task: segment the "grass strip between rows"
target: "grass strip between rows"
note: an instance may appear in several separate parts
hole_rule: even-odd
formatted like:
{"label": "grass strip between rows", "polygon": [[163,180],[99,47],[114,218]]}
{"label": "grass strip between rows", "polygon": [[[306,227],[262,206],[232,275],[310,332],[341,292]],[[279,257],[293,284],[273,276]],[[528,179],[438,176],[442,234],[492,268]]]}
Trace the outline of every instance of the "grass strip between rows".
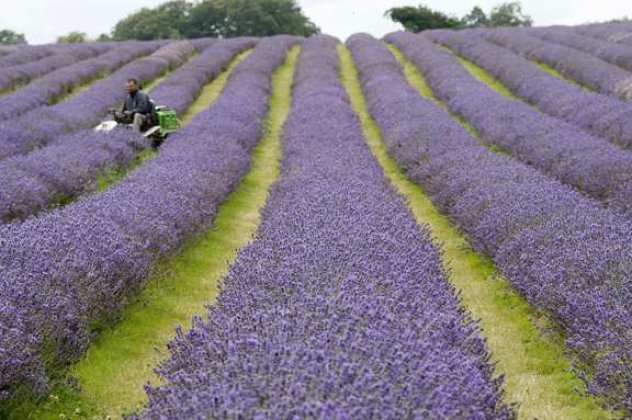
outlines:
{"label": "grass strip between rows", "polygon": [[[505,398],[508,403],[519,403],[518,414],[521,419],[591,419],[608,418],[608,414],[601,410],[593,398],[580,395],[576,390],[585,390],[584,384],[572,373],[569,360],[565,357],[563,341],[553,330],[540,330],[535,324],[540,323],[546,326],[546,320],[539,316],[522,297],[513,291],[508,283],[496,269],[491,260],[476,253],[449,219],[436,209],[421,187],[409,180],[389,155],[381,136],[381,131],[369,113],[351,54],[345,45],[340,45],[341,77],[349,95],[353,107],[361,121],[363,132],[368,144],[390,181],[407,202],[418,223],[429,227],[436,243],[443,251],[443,263],[449,280],[459,291],[462,304],[480,323],[498,373],[505,375]],[[429,90],[428,86],[415,83],[418,90]]]}
{"label": "grass strip between rows", "polygon": [[[175,334],[174,328],[178,324],[188,327],[193,316],[205,314],[207,305],[213,302],[218,292],[218,284],[236,257],[238,251],[253,239],[260,222],[260,211],[267,200],[269,189],[279,176],[282,150],[280,140],[282,129],[290,110],[294,68],[301,48],[297,46],[290,50],[284,64],[275,71],[264,135],[252,153],[251,170],[240,182],[237,188],[220,207],[212,228],[184,246],[181,252],[161,264],[136,302],[129,307],[121,322],[111,329],[104,331],[91,347],[85,358],[72,368],[71,374],[78,381],[79,391],[61,390],[60,395],[52,395],[40,408],[37,418],[116,417],[142,406],[147,401],[143,386],[149,381],[155,384],[161,382],[153,371],[157,364],[168,356],[166,344]],[[222,89],[208,89],[199,97],[208,100],[217,96]]]}
{"label": "grass strip between rows", "polygon": [[563,74],[556,69],[552,66],[545,63],[539,61],[535,61],[531,60],[532,65],[533,64],[542,70],[552,75],[553,76],[573,85],[577,86],[581,88],[585,91],[594,93],[597,91],[583,84],[578,81]]}

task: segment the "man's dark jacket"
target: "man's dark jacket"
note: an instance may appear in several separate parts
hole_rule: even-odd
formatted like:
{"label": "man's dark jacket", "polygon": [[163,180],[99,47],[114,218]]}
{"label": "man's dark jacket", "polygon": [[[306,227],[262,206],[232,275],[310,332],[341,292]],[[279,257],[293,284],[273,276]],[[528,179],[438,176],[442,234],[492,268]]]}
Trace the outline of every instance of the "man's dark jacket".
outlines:
{"label": "man's dark jacket", "polygon": [[133,113],[139,113],[145,115],[151,114],[153,111],[153,107],[148,95],[140,90],[138,90],[132,94],[133,93],[128,93],[124,101],[123,106],[123,111],[129,111]]}

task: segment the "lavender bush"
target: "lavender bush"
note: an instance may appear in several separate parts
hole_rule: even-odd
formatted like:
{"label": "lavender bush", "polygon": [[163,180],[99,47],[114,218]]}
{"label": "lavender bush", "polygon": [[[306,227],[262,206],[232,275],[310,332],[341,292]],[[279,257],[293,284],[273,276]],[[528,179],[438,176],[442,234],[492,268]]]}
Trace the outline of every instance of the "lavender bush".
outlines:
{"label": "lavender bush", "polygon": [[451,48],[460,55],[480,66],[500,81],[516,95],[533,104],[543,111],[608,139],[615,144],[625,148],[632,148],[632,123],[629,117],[632,113],[632,105],[598,93],[588,92],[573,84],[568,83],[540,69],[524,58],[504,48],[498,46],[470,33],[465,33],[440,30],[425,33],[433,40]]}
{"label": "lavender bush", "polygon": [[632,71],[632,45],[628,45],[616,43],[608,42],[576,33],[568,27],[560,26],[552,26],[554,27],[536,28],[529,30],[528,34],[544,40],[560,44],[586,52],[612,64],[617,65],[629,71]]}
{"label": "lavender bush", "polygon": [[21,47],[17,45],[0,45],[0,56],[5,56],[16,51],[16,50]]}
{"label": "lavender bush", "polygon": [[0,119],[12,119],[19,115],[45,105],[82,83],[95,78],[107,71],[113,71],[131,61],[152,53],[158,49],[161,44],[154,42],[128,42],[120,45],[97,57],[75,63],[51,72],[14,93],[0,98]]}
{"label": "lavender bush", "polygon": [[530,59],[545,63],[553,67],[561,73],[601,93],[607,94],[617,98],[627,99],[632,97],[632,73],[612,64],[606,62],[590,54],[558,44],[547,42],[532,36],[523,30],[511,29],[493,29],[478,32],[485,38],[497,44],[510,49]]}
{"label": "lavender bush", "polygon": [[198,114],[191,124],[172,136],[155,159],[147,162],[112,188],[26,222],[0,226],[0,381],[0,389],[7,398],[23,386],[41,396],[48,388],[47,369],[76,360],[84,353],[92,337],[95,326],[117,317],[125,306],[128,298],[138,291],[157,260],[173,251],[195,232],[210,225],[219,205],[249,168],[249,150],[257,143],[262,129],[261,123],[266,113],[272,72],[282,61],[288,48],[298,39],[284,36],[263,40],[230,78],[221,97],[208,109]]}
{"label": "lavender bush", "polygon": [[[197,97],[201,88],[221,72],[237,54],[255,45],[257,41],[252,38],[235,38],[214,42],[211,47],[206,47],[200,55],[178,69],[166,79],[159,84],[151,93],[152,99],[159,104],[165,104],[173,108],[180,114],[184,113]],[[205,45],[203,42],[198,44]]]}
{"label": "lavender bush", "polygon": [[293,109],[284,130],[284,155],[281,178],[270,194],[256,241],[242,250],[224,281],[218,301],[210,310],[207,322],[195,318],[193,331],[180,331],[170,345],[171,357],[158,371],[168,382],[161,388],[149,388],[150,405],[138,417],[155,419],[264,418],[507,418],[511,414],[500,401],[499,381],[493,379],[487,352],[474,323],[463,313],[442,272],[439,252],[432,246],[429,233],[418,226],[388,182],[364,142],[359,124],[338,78],[339,67],[333,38],[318,35],[306,41],[296,69]]}
{"label": "lavender bush", "polygon": [[412,180],[422,185],[435,204],[455,222],[478,251],[490,256],[515,288],[534,306],[549,314],[564,331],[568,348],[582,363],[590,391],[604,394],[614,407],[632,408],[632,322],[632,290],[629,286],[632,279],[632,224],[621,216],[600,208],[591,200],[523,164],[485,148],[435,103],[420,96],[407,82],[397,61],[383,44],[366,35],[355,35],[347,42],[357,63],[370,111],[381,128],[388,150]]}
{"label": "lavender bush", "polygon": [[59,136],[94,126],[102,119],[108,108],[120,102],[123,95],[122,87],[128,77],[135,77],[142,81],[154,78],[170,69],[180,65],[193,53],[193,48],[186,40],[167,44],[149,56],[134,61],[122,67],[107,77],[95,83],[87,90],[53,106],[38,108],[13,120],[0,124],[0,159],[19,154],[26,154],[34,149],[53,142]]}
{"label": "lavender bush", "polygon": [[25,45],[14,47],[12,49],[9,53],[0,58],[0,68],[4,68],[19,65],[44,58],[48,56],[64,50],[69,45],[65,44],[61,45],[49,44],[35,46]]}
{"label": "lavender bush", "polygon": [[604,24],[594,24],[580,25],[572,27],[572,30],[581,34],[611,42],[615,42],[630,45],[632,45],[632,26],[628,23],[608,23]]}
{"label": "lavender bush", "polygon": [[508,151],[517,158],[606,203],[618,211],[632,217],[632,195],[628,195],[632,184],[632,154],[602,140],[576,127],[549,116],[519,101],[508,99],[479,81],[460,65],[453,55],[437,48],[427,38],[407,33],[394,33],[385,38],[397,45],[408,58],[421,69],[435,94],[446,103],[451,111],[464,117],[483,135],[484,139]]}
{"label": "lavender bush", "polygon": [[[4,181],[0,186],[0,220],[5,222],[31,215],[47,208],[61,197],[67,200],[94,188],[95,177],[105,170],[114,166],[126,166],[133,162],[137,150],[151,145],[137,133],[122,129],[108,134],[96,133],[89,129],[57,139],[54,143],[26,155],[12,157],[0,162],[0,178]],[[181,114],[192,104],[203,85],[218,75],[239,52],[253,45],[254,41],[250,39],[236,38],[229,40],[216,42],[201,54],[175,71],[154,89],[152,96],[157,102],[172,105]]]}
{"label": "lavender bush", "polygon": [[0,69],[0,91],[4,91],[12,89],[25,84],[36,78],[40,77],[55,70],[89,59],[104,53],[112,48],[113,44],[77,44],[74,48],[34,61],[17,66]]}

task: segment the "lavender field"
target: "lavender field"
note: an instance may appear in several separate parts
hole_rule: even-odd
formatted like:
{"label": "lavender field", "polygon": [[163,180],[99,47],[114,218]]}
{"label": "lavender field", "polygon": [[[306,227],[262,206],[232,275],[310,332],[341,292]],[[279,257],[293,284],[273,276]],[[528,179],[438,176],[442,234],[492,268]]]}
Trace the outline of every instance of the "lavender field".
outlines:
{"label": "lavender field", "polygon": [[[380,39],[361,33],[342,41],[330,36],[140,41],[24,46],[0,51],[0,294],[0,418],[130,418],[137,419],[276,418],[583,419],[632,418],[632,23],[527,28],[442,30],[391,33]],[[182,127],[156,149],[141,134],[121,126],[106,134],[92,130],[122,98],[122,87],[129,77],[137,77],[156,103],[170,105],[182,119]]]}

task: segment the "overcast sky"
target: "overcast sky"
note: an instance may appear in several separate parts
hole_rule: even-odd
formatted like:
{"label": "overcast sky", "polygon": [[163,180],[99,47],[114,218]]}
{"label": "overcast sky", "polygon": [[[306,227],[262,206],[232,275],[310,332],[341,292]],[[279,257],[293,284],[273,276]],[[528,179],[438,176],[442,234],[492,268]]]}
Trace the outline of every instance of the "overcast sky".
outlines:
{"label": "overcast sky", "polygon": [[[7,28],[26,34],[27,40],[33,44],[53,42],[57,36],[76,30],[86,32],[91,36],[110,31],[115,23],[128,14],[144,6],[156,6],[164,0],[20,0],[16,1],[2,0],[2,9],[0,15],[0,29]],[[400,28],[382,16],[384,11],[393,6],[422,4],[459,16],[466,14],[476,3],[487,11],[501,0],[299,0],[306,14],[325,32],[343,39],[355,32],[368,32],[378,36]],[[632,15],[632,0],[568,0],[564,1],[544,0],[522,0],[523,9],[534,18],[536,25],[562,24],[572,24],[603,20]]]}

